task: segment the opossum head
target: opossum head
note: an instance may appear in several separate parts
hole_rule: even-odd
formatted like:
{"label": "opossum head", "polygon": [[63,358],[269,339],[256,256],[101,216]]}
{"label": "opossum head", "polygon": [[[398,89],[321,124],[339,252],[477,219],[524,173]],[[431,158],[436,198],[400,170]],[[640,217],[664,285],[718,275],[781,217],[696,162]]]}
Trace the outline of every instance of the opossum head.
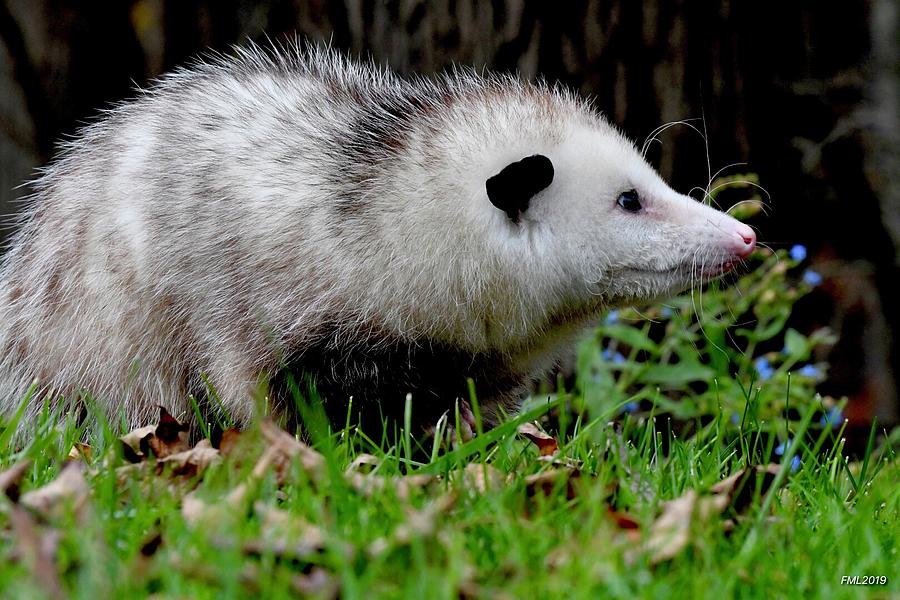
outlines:
{"label": "opossum head", "polygon": [[580,120],[568,127],[550,143],[524,143],[505,149],[487,172],[481,199],[492,211],[491,221],[503,243],[496,251],[514,253],[524,276],[532,279],[532,290],[542,287],[556,313],[587,316],[609,306],[632,304],[668,296],[726,273],[747,258],[757,245],[754,230],[728,215],[669,187],[628,140],[599,117],[587,122]]}

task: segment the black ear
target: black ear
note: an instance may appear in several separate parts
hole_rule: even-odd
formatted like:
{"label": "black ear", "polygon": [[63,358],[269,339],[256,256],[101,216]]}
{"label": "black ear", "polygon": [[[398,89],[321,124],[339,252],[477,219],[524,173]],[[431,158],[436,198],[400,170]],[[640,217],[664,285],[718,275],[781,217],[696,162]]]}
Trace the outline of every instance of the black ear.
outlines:
{"label": "black ear", "polygon": [[519,215],[527,210],[530,201],[533,196],[550,185],[554,176],[554,169],[551,160],[545,156],[536,154],[510,164],[486,181],[486,188],[488,196],[492,204],[505,212],[513,222],[518,222]]}

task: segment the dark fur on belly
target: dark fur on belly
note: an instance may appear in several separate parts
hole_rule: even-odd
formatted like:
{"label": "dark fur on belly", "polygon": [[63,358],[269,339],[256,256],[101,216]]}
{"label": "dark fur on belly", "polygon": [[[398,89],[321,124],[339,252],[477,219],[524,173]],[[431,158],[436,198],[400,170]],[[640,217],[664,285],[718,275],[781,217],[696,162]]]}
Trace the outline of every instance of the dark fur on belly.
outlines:
{"label": "dark fur on belly", "polygon": [[352,351],[330,344],[308,349],[286,362],[285,366],[272,382],[273,395],[285,409],[290,421],[298,417],[291,382],[296,382],[302,392],[307,377],[313,382],[318,393],[323,399],[326,413],[334,425],[343,426],[347,416],[348,399],[353,396],[351,423],[359,423],[364,430],[380,436],[383,422],[403,423],[406,394],[412,394],[413,431],[435,425],[445,412],[452,414],[457,399],[469,400],[468,378],[473,379],[479,404],[499,406],[508,411],[514,408],[515,400],[524,390],[527,376],[512,371],[499,353],[469,353],[435,344],[415,345],[398,341],[369,347],[354,347]]}

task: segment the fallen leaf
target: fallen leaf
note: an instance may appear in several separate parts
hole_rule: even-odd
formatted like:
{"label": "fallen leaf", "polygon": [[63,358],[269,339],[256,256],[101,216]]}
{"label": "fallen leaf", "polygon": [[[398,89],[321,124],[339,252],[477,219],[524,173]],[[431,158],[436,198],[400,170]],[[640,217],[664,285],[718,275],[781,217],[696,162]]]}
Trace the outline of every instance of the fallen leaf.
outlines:
{"label": "fallen leaf", "polygon": [[414,474],[403,476],[384,476],[378,475],[374,472],[381,463],[380,459],[373,455],[364,453],[357,456],[345,471],[345,479],[353,489],[366,496],[393,486],[396,496],[400,499],[406,501],[413,490],[424,488],[437,479],[433,476],[425,474]]}
{"label": "fallen leaf", "polygon": [[518,427],[518,433],[528,439],[538,447],[541,456],[549,456],[555,454],[558,450],[558,443],[556,439],[540,430],[534,423],[524,423]]}
{"label": "fallen leaf", "polygon": [[575,498],[577,495],[573,480],[580,478],[580,471],[565,469],[549,469],[538,473],[524,477],[527,496],[532,497],[539,494],[546,496],[550,496],[564,484],[566,491],[566,498],[570,500]]}
{"label": "fallen leaf", "polygon": [[246,503],[251,487],[256,485],[273,467],[277,461],[285,461],[283,448],[277,445],[273,445],[266,448],[254,466],[248,479],[235,487],[217,503],[211,505],[199,497],[195,491],[184,497],[182,501],[182,514],[185,520],[191,525],[196,525],[202,522],[219,524],[227,522],[237,514],[244,514],[247,508]]}
{"label": "fallen leaf", "polygon": [[335,577],[320,567],[314,567],[308,574],[302,575],[296,575],[291,578],[291,584],[295,591],[301,596],[306,597],[329,598],[337,598],[339,595],[339,585]]}
{"label": "fallen leaf", "polygon": [[169,455],[157,461],[156,465],[158,474],[168,468],[173,475],[193,477],[221,459],[219,450],[212,447],[208,440],[203,439],[195,447],[178,453]]}
{"label": "fallen leaf", "polygon": [[[157,459],[162,459],[168,456],[186,451],[191,448],[188,441],[190,426],[186,423],[182,423],[175,419],[163,406],[159,406],[160,412],[160,419],[152,436],[145,437],[143,441]],[[145,455],[148,454],[147,449],[142,446]]]}
{"label": "fallen leaf", "polygon": [[[770,464],[766,465],[758,465],[740,470],[727,478],[717,483],[710,488],[711,493],[727,496],[729,502],[728,507],[736,513],[741,513],[750,505],[757,493],[761,496],[768,491],[781,467],[777,464]],[[757,492],[757,481],[759,486]]]}
{"label": "fallen leaf", "polygon": [[545,456],[539,456],[536,460],[542,463],[554,466],[561,469],[565,469],[575,471],[580,471],[583,466],[583,462],[569,457],[563,457],[556,455],[549,455]]}
{"label": "fallen leaf", "polygon": [[155,531],[152,535],[147,536],[140,548],[140,554],[145,557],[153,556],[162,545],[163,541],[162,535],[159,531]]}
{"label": "fallen leaf", "polygon": [[44,591],[48,598],[62,598],[66,597],[59,575],[56,560],[61,533],[53,528],[41,528],[29,513],[19,506],[13,506],[9,514],[9,519],[14,535],[14,555],[25,564],[38,588]]}
{"label": "fallen leaf", "polygon": [[412,540],[433,536],[437,530],[438,517],[448,512],[456,502],[457,497],[452,494],[446,494],[428,503],[421,509],[407,508],[404,521],[397,525],[388,536],[377,539],[371,543],[367,549],[367,553],[370,558],[378,557],[395,548],[409,545]]}
{"label": "fallen leaf", "polygon": [[157,460],[191,449],[188,440],[190,426],[175,419],[164,407],[160,406],[160,418],[157,425],[138,428],[120,437],[124,457],[130,462],[134,463],[146,460],[152,454]]}
{"label": "fallen leaf", "polygon": [[399,500],[407,501],[414,490],[420,490],[437,480],[435,476],[427,474],[414,474],[403,476],[383,476],[372,474],[350,473],[346,477],[349,484],[355,491],[367,497],[383,490],[393,488],[396,496]]}
{"label": "fallen leaf", "polygon": [[136,473],[144,473],[151,471],[157,475],[168,473],[174,477],[182,478],[186,480],[191,479],[199,475],[211,465],[221,460],[220,451],[212,447],[208,440],[203,439],[195,447],[178,453],[169,455],[153,462],[142,462],[123,466],[116,469],[117,478],[121,482],[126,481]]}
{"label": "fallen leaf", "polygon": [[357,456],[348,466],[345,471],[347,473],[368,473],[372,471],[380,465],[380,459],[373,455],[364,453]]}
{"label": "fallen leaf", "polygon": [[631,539],[640,539],[638,531],[640,528],[640,524],[630,515],[624,512],[614,510],[612,507],[608,507],[608,514],[613,521],[620,530],[637,534],[637,537]]}
{"label": "fallen leaf", "polygon": [[83,517],[89,495],[89,488],[83,474],[84,467],[82,462],[73,461],[66,464],[55,479],[43,487],[30,491],[21,496],[20,504],[31,509],[44,518],[60,517],[67,508],[71,508],[78,517]]}
{"label": "fallen leaf", "polygon": [[12,502],[17,502],[19,498],[19,485],[27,472],[31,468],[33,461],[29,459],[24,459],[0,473],[0,493],[5,494]]}
{"label": "fallen leaf", "polygon": [[[739,513],[747,508],[753,500],[769,490],[781,466],[776,464],[768,464],[742,469],[710,487],[710,494],[700,494],[695,490],[689,490],[680,497],[664,503],[661,513],[650,527],[644,543],[638,548],[625,553],[626,562],[634,562],[641,553],[649,553],[649,564],[657,564],[675,557],[690,544],[692,529],[695,523],[709,523],[730,509],[731,514]],[[730,518],[722,521],[722,529],[727,532],[735,528],[735,520]]]}
{"label": "fallen leaf", "polygon": [[288,473],[290,465],[294,458],[299,457],[302,468],[312,480],[320,480],[325,473],[326,463],[322,455],[280,428],[269,419],[265,419],[260,424],[260,430],[264,438],[269,444],[269,448],[276,450],[276,454],[273,457],[273,463],[279,483],[284,483]]}
{"label": "fallen leaf", "polygon": [[279,558],[302,559],[325,549],[326,545],[325,534],[320,528],[284,510],[257,501],[254,505],[254,511],[259,517],[261,522],[259,539],[246,541],[241,547],[245,552],[255,554],[264,554],[269,553]]}
{"label": "fallen leaf", "polygon": [[142,441],[147,437],[154,434],[155,426],[150,425],[135,429],[124,435],[119,438],[125,459],[133,463],[140,462],[146,458],[141,449]]}
{"label": "fallen leaf", "polygon": [[[306,574],[293,575],[290,579],[290,584],[294,591],[301,597],[313,597],[323,599],[331,599],[338,598],[340,589],[338,581],[334,576],[321,567],[315,566]],[[244,566],[240,574],[240,581],[251,595],[258,596],[265,587],[259,584],[260,579],[271,577],[267,571],[262,571],[255,563]],[[210,573],[210,583],[219,583],[218,578],[214,573]]]}
{"label": "fallen leaf", "polygon": [[209,509],[209,505],[194,492],[186,495],[182,498],[181,515],[189,525],[193,526],[197,524],[202,520],[208,518]]}
{"label": "fallen leaf", "polygon": [[229,428],[223,431],[218,443],[218,448],[223,457],[227,457],[232,455],[236,450],[243,439],[243,435],[241,431],[235,428]]}
{"label": "fallen leaf", "polygon": [[503,473],[491,465],[486,463],[470,463],[463,469],[455,473],[451,473],[450,479],[454,489],[458,489],[463,488],[467,490],[472,489],[482,494],[490,490],[495,490],[500,488],[506,483],[506,478]]}
{"label": "fallen leaf", "polygon": [[[650,553],[649,562],[653,565],[675,557],[689,544],[692,524],[696,522],[708,522],[712,516],[719,515],[728,506],[729,498],[725,495],[700,496],[695,490],[690,490],[680,497],[665,503],[661,514],[650,527],[648,536],[640,551]],[[626,561],[633,560],[636,556],[632,553],[626,553]]]}
{"label": "fallen leaf", "polygon": [[90,445],[75,441],[68,454],[67,458],[71,460],[79,460],[90,461],[92,456],[92,449]]}

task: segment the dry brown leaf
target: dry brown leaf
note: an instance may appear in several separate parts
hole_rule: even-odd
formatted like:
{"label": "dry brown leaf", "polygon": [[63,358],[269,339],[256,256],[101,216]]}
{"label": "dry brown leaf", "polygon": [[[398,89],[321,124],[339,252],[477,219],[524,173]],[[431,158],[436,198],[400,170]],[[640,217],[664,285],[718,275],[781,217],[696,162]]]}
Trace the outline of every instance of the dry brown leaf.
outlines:
{"label": "dry brown leaf", "polygon": [[182,503],[182,515],[189,524],[195,525],[201,522],[208,523],[219,523],[226,522],[236,514],[244,514],[246,510],[246,503],[251,487],[256,485],[273,467],[277,461],[285,461],[284,449],[276,445],[266,448],[255,465],[247,481],[240,483],[219,502],[210,505],[194,493],[189,494],[184,497]]}
{"label": "dry brown leaf", "polygon": [[24,459],[0,473],[0,493],[5,494],[12,502],[17,502],[19,498],[19,485],[27,472],[31,468],[33,461],[29,459]]}
{"label": "dry brown leaf", "polygon": [[146,536],[140,548],[140,554],[145,557],[153,556],[159,549],[162,546],[163,542],[162,534],[158,531],[154,531],[151,535]]}
{"label": "dry brown leaf", "polygon": [[538,447],[541,456],[550,456],[556,453],[559,447],[556,439],[540,430],[534,423],[524,423],[518,427],[518,433],[528,439]]}
{"label": "dry brown leaf", "polygon": [[482,494],[488,491],[499,489],[506,483],[506,476],[496,468],[489,464],[485,463],[469,463],[464,469],[451,474],[451,483],[454,489],[462,490],[462,488],[469,490],[474,490]]}
{"label": "dry brown leaf", "polygon": [[[186,423],[182,423],[175,419],[164,407],[160,406],[160,419],[154,431],[154,435],[146,439],[147,445],[149,449],[157,459],[162,459],[168,456],[189,450],[190,446],[188,441],[190,426]],[[147,451],[143,448],[146,456]]]}
{"label": "dry brown leaf", "polygon": [[381,462],[376,456],[369,454],[359,454],[345,470],[345,479],[352,488],[361,494],[368,496],[376,492],[392,487],[397,497],[404,501],[408,500],[412,490],[424,488],[437,479],[435,476],[424,474],[414,474],[403,476],[384,476],[378,475],[373,472]]}
{"label": "dry brown leaf", "polygon": [[[650,527],[648,536],[641,551],[650,553],[649,563],[654,564],[673,558],[682,552],[690,542],[691,527],[694,522],[707,522],[713,517],[722,513],[729,503],[729,498],[725,495],[700,496],[695,490],[690,490],[680,497],[665,503],[662,513]],[[636,556],[626,554],[626,560],[632,560]]]}
{"label": "dry brown leaf", "polygon": [[339,584],[336,578],[321,567],[314,567],[308,574],[302,575],[296,575],[291,578],[291,585],[298,594],[303,597],[330,598],[335,598],[339,597]]}
{"label": "dry brown leaf", "polygon": [[203,439],[193,448],[174,454],[169,455],[157,461],[156,466],[158,474],[167,469],[174,475],[188,477],[194,477],[211,465],[221,460],[220,452],[211,446],[208,440]]}
{"label": "dry brown leaf", "polygon": [[279,483],[283,483],[288,475],[290,465],[295,457],[299,457],[302,468],[312,480],[318,480],[325,474],[326,464],[324,457],[314,450],[277,426],[269,419],[264,419],[260,425],[260,430],[263,436],[269,444],[269,447],[277,451],[273,458],[273,463]]}
{"label": "dry brown leaf", "polygon": [[117,477],[120,482],[126,481],[136,473],[146,474],[151,471],[157,475],[168,473],[174,477],[189,480],[201,474],[211,465],[221,460],[220,452],[211,446],[208,440],[203,439],[195,447],[179,453],[173,454],[152,462],[144,462],[122,466],[116,469]]}
{"label": "dry brown leaf", "polygon": [[407,545],[414,539],[433,536],[437,530],[438,518],[448,512],[456,504],[457,497],[453,494],[448,494],[439,497],[425,505],[422,509],[417,510],[412,508],[406,509],[406,519],[395,528],[387,537],[379,538],[372,542],[367,549],[367,554],[373,558],[381,555],[394,548]]}
{"label": "dry brown leaf", "polygon": [[562,469],[549,469],[536,474],[530,475],[525,477],[526,494],[530,497],[540,494],[547,496],[553,495],[554,490],[563,484],[566,486],[566,496],[568,500],[575,498],[577,494],[574,483],[580,476],[580,471],[576,470]]}
{"label": "dry brown leaf", "polygon": [[781,467],[777,464],[768,464],[742,469],[711,487],[710,491],[715,494],[724,495],[729,499],[729,507],[737,513],[741,513],[751,504],[757,491],[757,478],[759,478],[759,488],[758,492],[761,496],[768,491]]}
{"label": "dry brown leaf", "polygon": [[[710,495],[700,495],[694,490],[690,490],[680,497],[665,503],[662,513],[650,527],[648,537],[643,546],[643,551],[650,553],[650,563],[655,564],[673,558],[682,552],[689,544],[692,524],[696,522],[708,522],[722,514],[729,507],[736,512],[744,510],[751,502],[756,492],[756,477],[760,477],[760,494],[764,493],[768,490],[780,468],[780,465],[770,464],[740,470],[734,474],[712,486]],[[733,528],[733,521],[729,520],[722,523],[725,529]],[[637,556],[633,554],[625,559],[633,560]]]}
{"label": "dry brown leaf", "polygon": [[145,456],[141,450],[142,440],[149,436],[153,435],[156,427],[151,425],[135,429],[124,435],[119,438],[121,444],[124,457],[130,462],[135,463],[144,460]]}
{"label": "dry brown leaf", "polygon": [[372,474],[365,475],[360,473],[349,473],[346,477],[347,482],[357,492],[367,497],[386,489],[393,488],[397,498],[403,501],[407,501],[414,490],[420,490],[437,480],[435,476],[427,474],[414,474],[403,476],[393,476],[389,477]]}
{"label": "dry brown leaf", "polygon": [[356,457],[345,470],[346,473],[369,473],[380,465],[381,462],[379,458],[370,454],[363,453]]}
{"label": "dry brown leaf", "polygon": [[19,506],[13,506],[9,515],[9,519],[14,535],[14,556],[23,562],[33,578],[35,585],[51,598],[63,598],[67,596],[63,589],[56,563],[57,552],[61,536],[60,532],[52,528],[40,527],[29,513]]}
{"label": "dry brown leaf", "polygon": [[21,496],[20,503],[34,511],[46,519],[61,516],[68,506],[79,517],[83,516],[86,509],[90,491],[83,473],[83,463],[74,461],[66,463],[57,477],[45,486],[28,492]]}
{"label": "dry brown leaf", "polygon": [[181,511],[183,518],[188,525],[195,526],[203,524],[227,529],[227,524],[232,522],[237,514],[243,514],[238,508],[243,500],[243,493],[233,499],[225,498],[220,501],[211,504],[202,499],[195,491],[183,496]]}
{"label": "dry brown leaf", "polygon": [[123,455],[128,461],[133,463],[145,460],[152,454],[157,460],[191,449],[188,440],[190,426],[175,419],[164,407],[160,406],[160,418],[157,425],[138,428],[119,438],[122,444]]}
{"label": "dry brown leaf", "polygon": [[[290,580],[291,588],[301,597],[314,597],[324,600],[338,598],[340,589],[338,580],[331,574],[321,567],[315,566],[306,574],[293,575]],[[250,594],[258,596],[263,589],[259,583],[260,579],[270,577],[269,572],[263,572],[256,564],[248,564],[241,570],[240,579],[242,584]],[[216,573],[209,573],[210,583],[219,583]]]}
{"label": "dry brown leaf", "polygon": [[278,452],[269,447],[255,467],[248,480],[239,484],[220,500],[213,504],[208,503],[198,496],[196,492],[189,493],[182,499],[182,515],[188,524],[193,525],[200,523],[211,523],[221,525],[232,521],[236,516],[245,514],[250,490],[268,470],[272,462],[270,458]]}
{"label": "dry brown leaf", "polygon": [[549,455],[547,456],[541,456],[537,457],[537,461],[561,469],[565,470],[580,471],[583,466],[583,462],[569,457],[554,455]]}
{"label": "dry brown leaf", "polygon": [[222,432],[221,438],[219,439],[218,448],[223,457],[227,457],[235,453],[243,439],[243,435],[241,431],[235,428],[228,428]]}
{"label": "dry brown leaf", "polygon": [[68,454],[67,458],[71,460],[82,460],[88,462],[91,460],[92,454],[92,449],[90,445],[75,441]]}
{"label": "dry brown leaf", "polygon": [[628,540],[632,542],[637,542],[641,540],[640,528],[640,524],[630,515],[624,512],[614,510],[611,506],[608,509],[608,514],[615,524],[617,528],[623,532]]}
{"label": "dry brown leaf", "polygon": [[257,501],[254,505],[254,510],[261,520],[260,539],[245,542],[242,547],[245,552],[256,554],[270,553],[279,558],[302,559],[325,549],[326,543],[324,532],[318,527],[306,521],[279,508],[267,505],[263,502]]}

